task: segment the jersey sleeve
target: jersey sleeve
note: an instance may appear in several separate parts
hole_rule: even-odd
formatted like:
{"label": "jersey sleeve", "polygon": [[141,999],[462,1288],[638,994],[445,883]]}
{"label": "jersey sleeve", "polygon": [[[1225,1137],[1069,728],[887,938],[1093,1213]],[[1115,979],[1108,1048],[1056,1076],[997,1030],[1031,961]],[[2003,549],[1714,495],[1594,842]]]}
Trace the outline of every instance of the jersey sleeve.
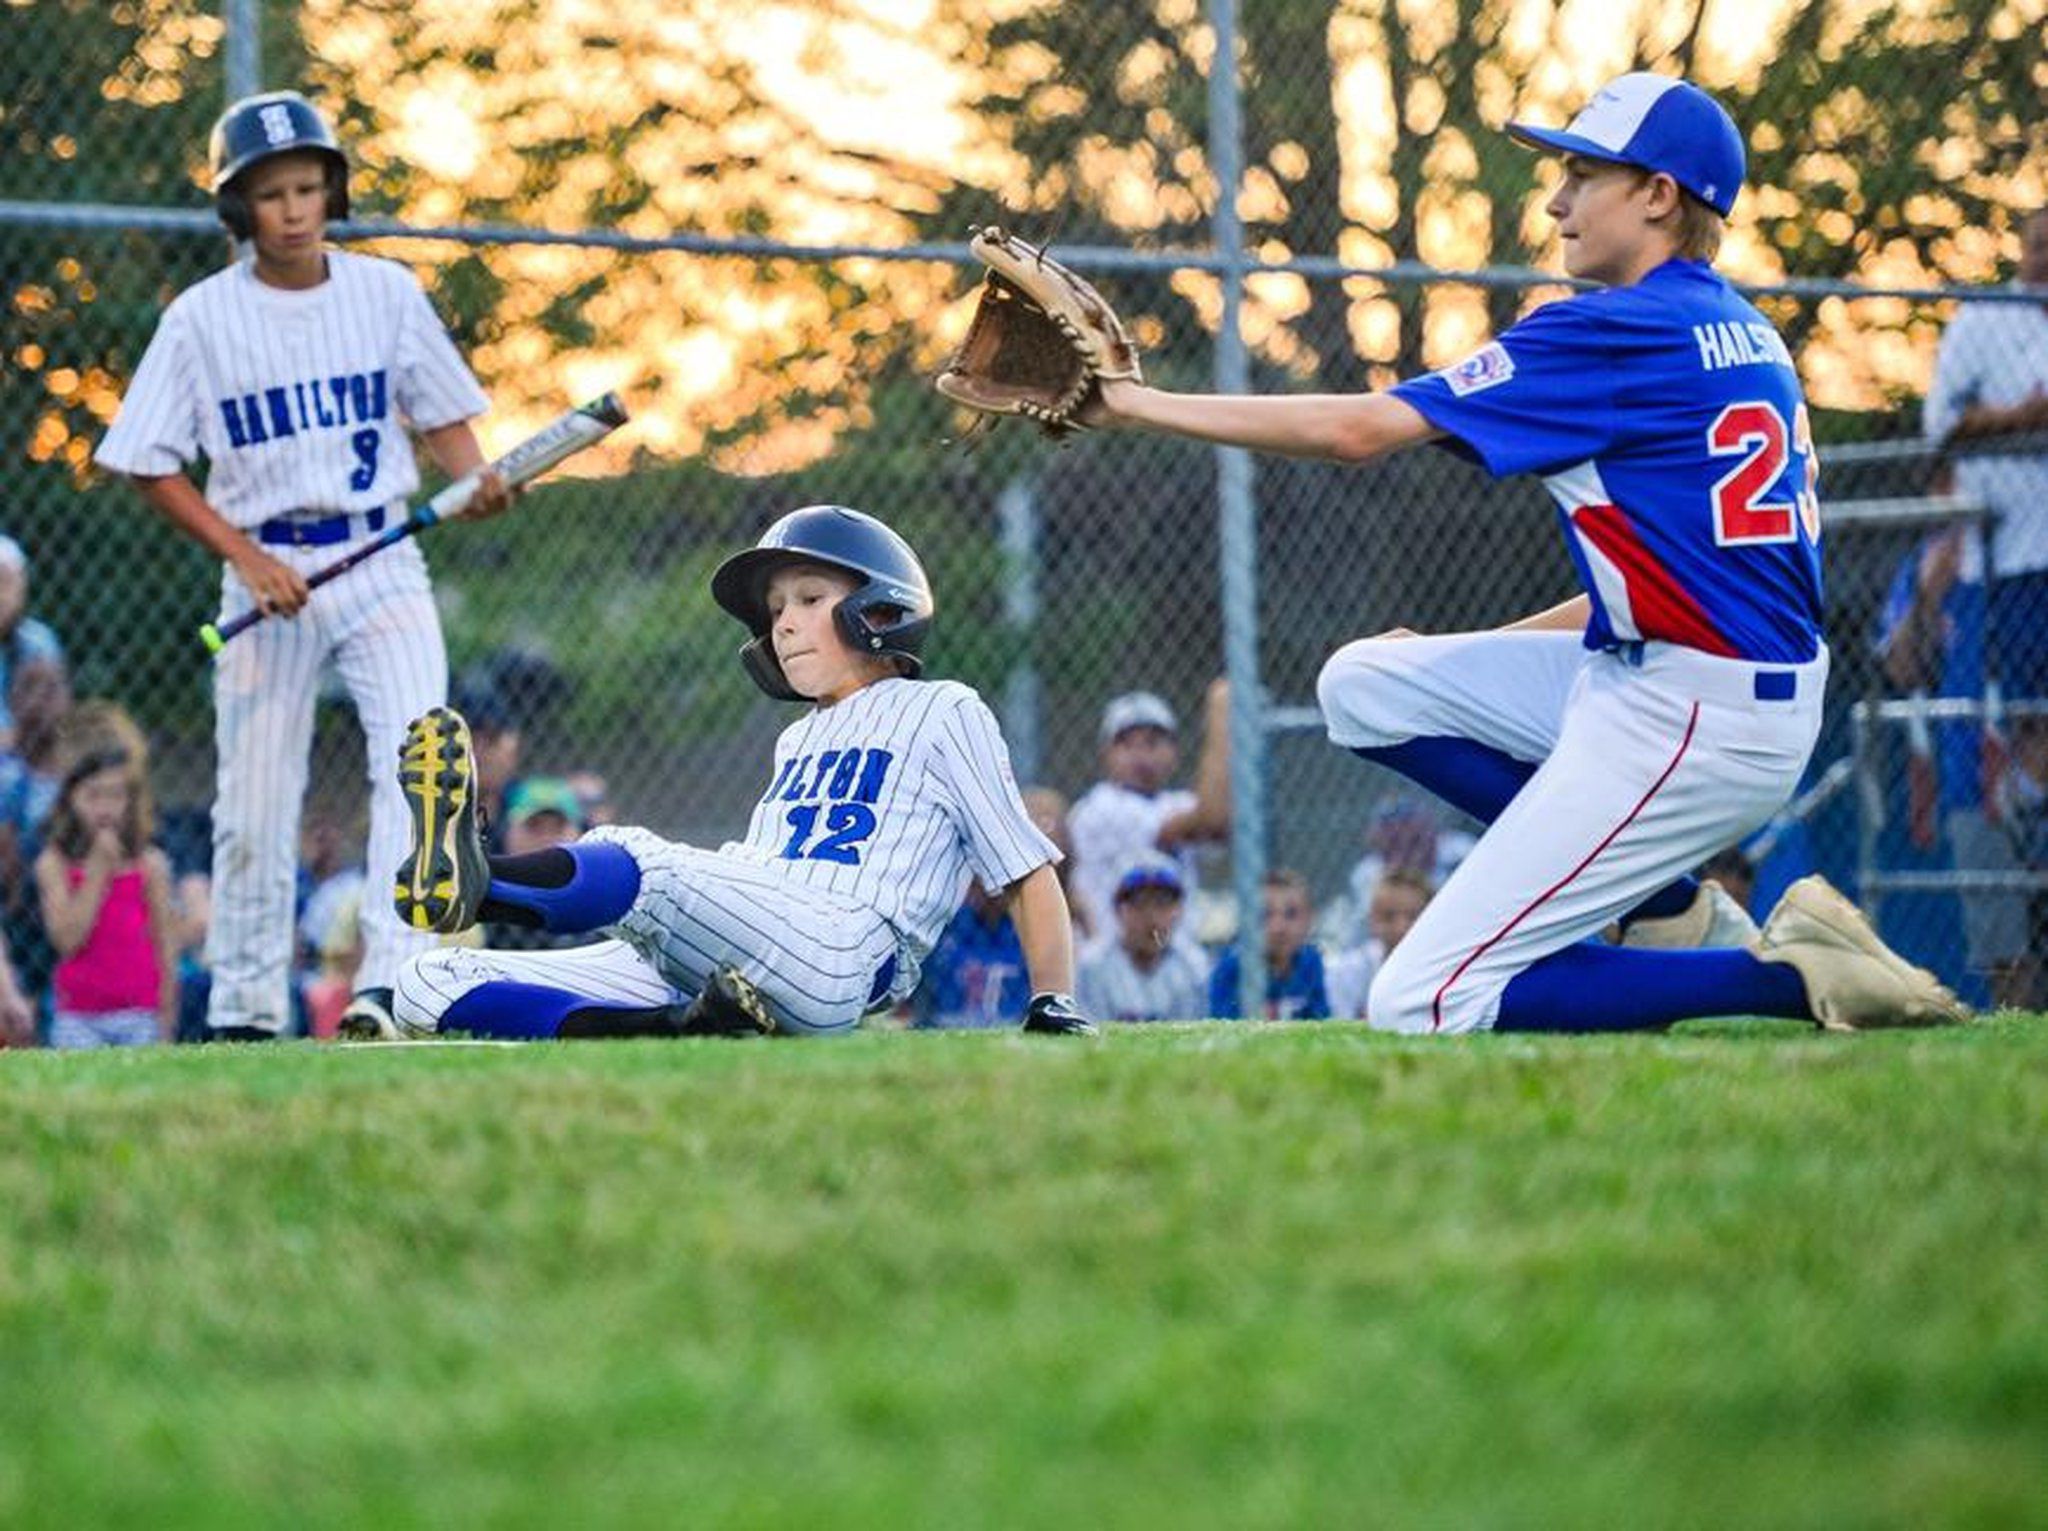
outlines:
{"label": "jersey sleeve", "polygon": [[1408,403],[1496,477],[1550,470],[1599,455],[1614,440],[1614,367],[1596,306],[1584,300],[1565,300],[1542,307],[1455,365],[1397,384],[1390,393]]}
{"label": "jersey sleeve", "polygon": [[135,372],[113,422],[93,454],[95,462],[112,472],[160,478],[181,471],[200,454],[199,402],[204,395],[196,375],[196,359],[183,306],[174,305],[166,311]]}
{"label": "jersey sleeve", "polygon": [[417,281],[402,271],[402,314],[397,357],[396,400],[416,429],[432,430],[486,413],[490,403]]}
{"label": "jersey sleeve", "polygon": [[1059,862],[1059,849],[1034,825],[1021,801],[1007,747],[993,714],[979,697],[967,696],[937,725],[930,761],[944,797],[955,809],[955,821],[969,866],[984,887],[993,891],[1008,887],[1041,866]]}

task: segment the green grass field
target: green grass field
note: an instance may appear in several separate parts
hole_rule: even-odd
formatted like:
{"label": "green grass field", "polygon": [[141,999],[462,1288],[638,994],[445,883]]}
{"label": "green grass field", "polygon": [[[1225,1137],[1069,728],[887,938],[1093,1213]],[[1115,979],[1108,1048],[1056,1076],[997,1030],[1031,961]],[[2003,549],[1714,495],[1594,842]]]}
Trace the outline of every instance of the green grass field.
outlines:
{"label": "green grass field", "polygon": [[1008,1035],[882,1033],[833,1042],[182,1049],[99,1056],[0,1054],[0,1522],[10,1526],[720,1525],[1309,1527],[1355,1525],[2048,1525],[2048,1018],[1945,1033],[1831,1039],[1779,1025],[1619,1040],[1407,1042],[1340,1025],[1125,1028],[1091,1044]]}

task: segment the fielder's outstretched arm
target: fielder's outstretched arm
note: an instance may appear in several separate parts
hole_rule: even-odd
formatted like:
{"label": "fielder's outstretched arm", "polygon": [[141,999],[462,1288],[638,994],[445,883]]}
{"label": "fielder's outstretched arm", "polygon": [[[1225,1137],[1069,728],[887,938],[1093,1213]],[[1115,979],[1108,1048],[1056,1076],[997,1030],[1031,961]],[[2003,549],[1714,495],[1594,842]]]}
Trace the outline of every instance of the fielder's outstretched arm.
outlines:
{"label": "fielder's outstretched arm", "polygon": [[1177,394],[1122,380],[1101,384],[1101,399],[1085,413],[1089,424],[1144,428],[1257,451],[1346,462],[1362,462],[1400,448],[1425,443],[1442,434],[1409,404],[1386,394],[1255,395]]}

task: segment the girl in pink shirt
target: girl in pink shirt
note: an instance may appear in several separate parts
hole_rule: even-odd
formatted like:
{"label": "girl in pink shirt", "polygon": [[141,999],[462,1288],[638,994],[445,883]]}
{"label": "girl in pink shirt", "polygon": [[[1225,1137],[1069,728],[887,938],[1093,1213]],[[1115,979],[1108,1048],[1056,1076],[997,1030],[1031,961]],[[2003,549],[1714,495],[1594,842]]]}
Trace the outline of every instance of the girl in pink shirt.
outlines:
{"label": "girl in pink shirt", "polygon": [[60,961],[53,975],[53,1048],[137,1045],[173,1037],[176,1011],[174,937],[168,858],[148,843],[152,829],[148,797],[135,758],[119,745],[90,748],[66,770],[34,869],[46,927]]}

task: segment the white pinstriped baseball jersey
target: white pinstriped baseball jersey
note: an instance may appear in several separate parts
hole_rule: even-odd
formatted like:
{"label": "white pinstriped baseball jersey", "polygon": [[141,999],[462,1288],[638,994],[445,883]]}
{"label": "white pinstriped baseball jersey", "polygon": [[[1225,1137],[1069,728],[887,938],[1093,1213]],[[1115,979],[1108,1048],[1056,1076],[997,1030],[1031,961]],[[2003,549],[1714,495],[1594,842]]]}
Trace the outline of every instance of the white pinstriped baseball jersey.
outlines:
{"label": "white pinstriped baseball jersey", "polygon": [[147,476],[175,474],[203,454],[210,464],[205,497],[222,517],[245,530],[288,510],[368,510],[404,499],[420,487],[417,467],[400,418],[426,430],[482,414],[488,402],[409,270],[389,260],[330,250],[325,283],[294,291],[262,283],[246,259],[192,286],[169,305],[94,460],[109,470]]}
{"label": "white pinstriped baseball jersey", "polygon": [[[1150,794],[1107,780],[1096,783],[1075,803],[1069,814],[1069,829],[1074,849],[1073,886],[1101,927],[1114,924],[1114,890],[1118,877],[1129,863],[1156,850],[1159,830],[1170,818],[1196,807],[1197,795],[1185,789],[1169,789]],[[1194,887],[1199,876],[1193,846],[1183,846],[1173,853],[1187,886]]]}
{"label": "white pinstriped baseball jersey", "polygon": [[788,1032],[813,1035],[849,1031],[875,1003],[913,991],[921,964],[963,899],[970,874],[999,889],[1058,859],[1056,847],[1033,825],[1019,799],[1007,751],[994,716],[973,690],[957,682],[890,679],[872,684],[791,724],[776,743],[772,781],[750,820],[747,837],[710,851],[671,842],[638,827],[603,827],[586,838],[621,845],[640,867],[641,885],[633,906],[611,930],[619,939],[565,953],[431,950],[405,966],[397,984],[396,1014],[408,1027],[432,1031],[451,1004],[480,984],[496,980],[553,986],[615,1007],[686,1001],[719,966],[734,966],[758,988]]}
{"label": "white pinstriped baseball jersey", "polygon": [[[1020,800],[1006,746],[992,712],[972,689],[957,682],[886,679],[864,687],[831,707],[815,709],[785,730],[776,744],[772,783],[753,812],[745,839],[722,847],[724,853],[775,866],[786,880],[874,908],[899,933],[909,959],[921,961],[959,907],[971,874],[989,888],[1003,888],[1060,857],[1057,848],[1032,823]],[[906,993],[916,975],[907,972],[898,977]]]}

